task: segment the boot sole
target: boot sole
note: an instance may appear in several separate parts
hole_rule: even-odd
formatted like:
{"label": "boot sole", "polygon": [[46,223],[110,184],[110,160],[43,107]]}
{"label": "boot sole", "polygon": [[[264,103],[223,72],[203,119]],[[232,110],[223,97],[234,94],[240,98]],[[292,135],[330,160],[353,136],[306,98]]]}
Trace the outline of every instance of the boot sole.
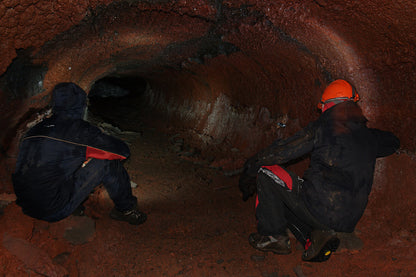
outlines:
{"label": "boot sole", "polygon": [[314,262],[323,262],[328,260],[333,252],[335,252],[339,246],[340,242],[340,240],[336,237],[334,237],[327,241],[321,249],[317,254],[311,257],[308,257],[307,259],[302,256],[303,261]]}
{"label": "boot sole", "polygon": [[144,214],[142,218],[139,220],[133,220],[122,216],[113,211],[111,211],[110,214],[110,218],[114,219],[112,220],[122,221],[126,222],[132,225],[140,225],[144,223],[147,219],[147,215]]}

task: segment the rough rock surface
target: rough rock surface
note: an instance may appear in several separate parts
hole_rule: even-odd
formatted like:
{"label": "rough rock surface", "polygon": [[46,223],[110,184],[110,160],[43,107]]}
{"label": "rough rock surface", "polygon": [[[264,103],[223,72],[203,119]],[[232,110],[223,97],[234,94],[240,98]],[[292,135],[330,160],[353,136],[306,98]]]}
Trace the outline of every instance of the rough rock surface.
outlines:
{"label": "rough rock surface", "polygon": [[[358,255],[349,253],[350,263],[343,255],[338,269],[325,266],[321,269],[289,263],[290,271],[267,267],[262,272],[263,276],[280,274],[307,274],[314,271],[326,275],[325,270],[346,270],[349,276],[370,270],[406,275],[413,266],[401,251],[405,251],[410,258],[416,254],[406,246],[414,241],[416,199],[415,172],[416,131],[414,118],[416,97],[415,67],[416,51],[415,21],[416,5],[414,1],[375,1],[311,0],[302,1],[228,0],[219,1],[205,0],[90,0],[28,1],[0,0],[0,111],[0,193],[12,195],[11,175],[16,161],[18,141],[29,125],[47,114],[53,86],[58,82],[69,81],[76,82],[88,92],[98,80],[107,77],[135,77],[147,86],[141,92],[141,107],[134,101],[128,105],[131,124],[140,124],[136,118],[145,113],[151,125],[159,115],[171,136],[179,134],[190,146],[176,144],[176,154],[188,161],[203,157],[201,164],[228,170],[228,176],[237,177],[239,168],[246,158],[273,140],[291,135],[317,116],[316,104],[324,87],[334,78],[345,78],[355,85],[362,99],[360,103],[371,126],[392,131],[399,136],[402,145],[398,154],[378,161],[369,208],[362,221],[363,248]],[[0,203],[4,209],[2,229],[13,237],[26,240],[44,250],[49,247],[48,256],[60,261],[69,272],[89,273],[88,265],[78,266],[76,261],[84,248],[89,261],[95,264],[100,260],[93,247],[104,252],[117,249],[116,244],[129,241],[124,237],[115,237],[111,245],[99,245],[106,237],[101,237],[101,225],[85,246],[68,246],[66,241],[50,239],[48,226],[19,215],[13,200]],[[237,267],[238,263],[264,269],[263,264],[220,254],[216,249],[222,249],[215,239],[207,242],[213,245],[198,262],[183,263],[189,256],[177,252],[188,234],[184,228],[195,228],[190,217],[168,235],[171,253],[163,252],[165,271],[191,275],[195,271],[206,275]],[[156,270],[156,252],[145,242],[139,242],[134,248],[144,247],[147,255],[141,265],[141,273]],[[22,264],[5,250],[0,258],[4,268],[23,272]],[[101,268],[110,271],[110,264],[114,263],[116,268],[138,273],[133,259],[123,266],[110,255]],[[236,184],[226,182],[216,187],[215,191],[224,191]],[[213,239],[223,235],[229,240],[236,238],[231,233],[220,232],[218,236],[208,232]],[[174,220],[160,211],[160,218],[173,224]],[[124,119],[124,113],[111,108],[113,115]],[[142,164],[133,162],[130,170],[133,174]],[[307,163],[302,163],[294,168],[301,173]],[[229,248],[239,253],[242,242]],[[201,207],[193,216],[201,216],[205,210]],[[155,167],[160,160],[153,160],[149,168]],[[125,252],[126,256],[137,253],[131,249]],[[177,182],[173,188],[187,187]],[[366,265],[358,263],[359,257],[366,261]],[[155,177],[147,177],[149,185]],[[216,179],[198,176],[207,181]],[[284,266],[272,257],[272,262]],[[150,233],[151,237],[156,241],[156,234]],[[115,100],[113,108],[120,104]],[[159,232],[155,226],[151,231]]]}

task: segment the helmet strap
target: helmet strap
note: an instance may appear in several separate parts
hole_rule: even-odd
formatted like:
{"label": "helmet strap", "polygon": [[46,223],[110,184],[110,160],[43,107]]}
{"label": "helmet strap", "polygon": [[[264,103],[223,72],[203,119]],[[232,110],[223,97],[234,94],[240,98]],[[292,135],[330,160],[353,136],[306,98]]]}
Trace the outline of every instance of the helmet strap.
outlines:
{"label": "helmet strap", "polygon": [[327,110],[340,103],[351,100],[352,99],[346,98],[334,98],[329,100],[324,103],[323,102],[322,111],[323,112]]}

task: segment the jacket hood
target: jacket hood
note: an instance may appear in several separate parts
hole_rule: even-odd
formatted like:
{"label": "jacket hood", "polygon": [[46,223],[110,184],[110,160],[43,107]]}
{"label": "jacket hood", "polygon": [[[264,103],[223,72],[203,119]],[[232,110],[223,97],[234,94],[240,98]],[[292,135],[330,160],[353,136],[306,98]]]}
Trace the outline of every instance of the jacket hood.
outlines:
{"label": "jacket hood", "polygon": [[53,113],[58,117],[68,118],[73,119],[82,119],[86,106],[86,99],[87,95],[84,90],[77,85],[73,83],[59,83],[53,90]]}

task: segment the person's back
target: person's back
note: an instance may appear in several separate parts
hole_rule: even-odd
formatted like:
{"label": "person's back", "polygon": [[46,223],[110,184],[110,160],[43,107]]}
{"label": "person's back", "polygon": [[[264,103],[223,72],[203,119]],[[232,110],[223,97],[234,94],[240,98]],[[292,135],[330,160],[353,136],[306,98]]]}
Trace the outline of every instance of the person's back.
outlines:
{"label": "person's back", "polygon": [[[318,107],[323,112],[319,118],[289,138],[276,141],[246,161],[243,172],[240,177],[239,186],[245,201],[257,191],[256,207],[257,233],[250,234],[249,242],[255,249],[273,252],[277,254],[287,254],[291,252],[290,242],[287,232],[287,227],[306,248],[301,258],[305,261],[326,261],[339,246],[339,240],[335,232],[352,232],[362,215],[367,204],[372,185],[376,158],[391,155],[397,150],[400,144],[398,138],[389,132],[367,128],[367,121],[358,105],[359,96],[354,87],[346,81],[340,79],[334,81],[325,89]],[[310,165],[301,179],[283,165],[310,154]]]}
{"label": "person's back", "polygon": [[86,104],[84,92],[79,91],[76,86],[69,85],[57,87],[55,91],[53,113],[52,117],[43,120],[28,131],[22,141],[20,146],[18,160],[13,178],[15,192],[17,196],[17,204],[21,205],[25,213],[36,218],[40,218],[64,207],[73,193],[72,175],[85,160],[85,149],[71,142],[88,131],[88,124],[82,120],[83,115]]}
{"label": "person's back", "polygon": [[[105,134],[101,130],[82,119],[86,106],[86,93],[74,83],[60,83],[53,90],[53,115],[39,123],[28,131],[20,144],[18,160],[13,178],[14,189],[17,197],[16,203],[22,207],[23,212],[33,217],[49,221],[59,220],[67,216],[81,204],[96,185],[103,183],[118,208],[113,214],[119,213],[115,217],[121,218],[134,224],[142,224],[146,219],[145,214],[140,212],[136,209],[137,199],[132,195],[129,177],[119,161],[126,159],[130,154],[129,148],[123,141]],[[130,212],[129,216],[123,216],[124,211]],[[118,210],[122,211],[121,216]]]}
{"label": "person's back", "polygon": [[348,101],[338,104],[325,111],[317,121],[312,125],[314,136],[314,148],[311,154],[310,166],[304,175],[305,182],[302,195],[306,205],[313,215],[323,223],[336,231],[351,232],[361,216],[367,204],[367,199],[372,187],[373,175],[376,158],[394,153],[399,143],[396,137],[390,133],[366,127],[366,120],[357,104],[352,101]]}

